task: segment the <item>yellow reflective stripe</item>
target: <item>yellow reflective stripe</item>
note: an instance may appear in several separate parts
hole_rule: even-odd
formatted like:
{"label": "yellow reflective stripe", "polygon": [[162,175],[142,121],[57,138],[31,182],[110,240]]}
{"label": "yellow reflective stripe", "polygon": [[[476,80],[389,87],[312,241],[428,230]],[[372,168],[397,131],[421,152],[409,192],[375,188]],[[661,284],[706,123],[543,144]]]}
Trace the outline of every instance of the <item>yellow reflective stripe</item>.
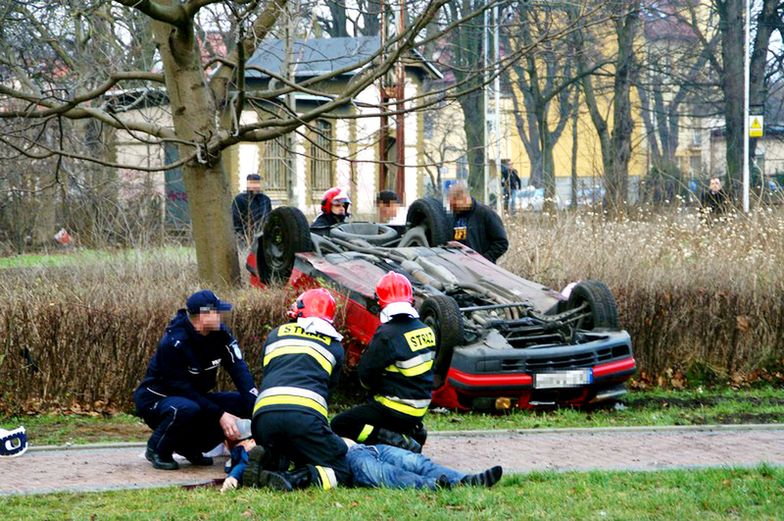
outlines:
{"label": "yellow reflective stripe", "polygon": [[269,405],[297,405],[312,408],[327,418],[327,409],[316,401],[311,399],[298,396],[288,395],[275,395],[272,396],[261,398],[257,401],[254,407],[253,414],[255,415],[258,410],[263,407]]}
{"label": "yellow reflective stripe", "polygon": [[320,466],[316,465],[315,468],[319,475],[321,483],[322,490],[328,490],[333,488],[333,484],[328,473],[326,469]]}
{"label": "yellow reflective stripe", "polygon": [[361,443],[367,440],[368,436],[373,432],[375,426],[366,424],[361,431],[357,437],[356,441]]}
{"label": "yellow reflective stripe", "polygon": [[289,347],[280,347],[264,357],[262,365],[266,367],[270,360],[278,356],[296,354],[306,354],[314,358],[330,376],[333,368],[331,363],[320,353],[311,347],[303,346],[293,346]]}
{"label": "yellow reflective stripe", "polygon": [[433,360],[428,361],[409,368],[400,368],[393,364],[385,368],[385,371],[390,372],[396,372],[408,377],[416,376],[424,373],[428,371],[432,368],[433,364]]}
{"label": "yellow reflective stripe", "polygon": [[397,402],[382,396],[375,396],[374,398],[376,401],[389,408],[407,415],[417,417],[423,417],[427,411],[428,407],[419,408]]}

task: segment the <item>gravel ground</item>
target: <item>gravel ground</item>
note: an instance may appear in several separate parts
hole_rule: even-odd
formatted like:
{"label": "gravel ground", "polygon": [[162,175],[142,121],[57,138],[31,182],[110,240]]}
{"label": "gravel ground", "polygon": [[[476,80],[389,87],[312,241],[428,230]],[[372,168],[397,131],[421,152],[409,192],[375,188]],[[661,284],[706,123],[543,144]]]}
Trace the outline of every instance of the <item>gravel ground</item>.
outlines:
{"label": "gravel ground", "polygon": [[[533,471],[644,470],[732,466],[753,466],[762,463],[784,466],[784,424],[767,425],[717,426],[654,428],[569,429],[432,433],[423,451],[439,463],[468,472],[476,471],[498,464],[503,465],[506,473],[524,473]],[[129,443],[65,447],[33,447],[20,458],[0,459],[0,495],[45,493],[58,491],[77,492],[197,484],[223,477],[223,457],[216,458],[213,467],[192,467],[186,461],[178,471],[161,471],[153,469],[143,456],[144,444]]]}

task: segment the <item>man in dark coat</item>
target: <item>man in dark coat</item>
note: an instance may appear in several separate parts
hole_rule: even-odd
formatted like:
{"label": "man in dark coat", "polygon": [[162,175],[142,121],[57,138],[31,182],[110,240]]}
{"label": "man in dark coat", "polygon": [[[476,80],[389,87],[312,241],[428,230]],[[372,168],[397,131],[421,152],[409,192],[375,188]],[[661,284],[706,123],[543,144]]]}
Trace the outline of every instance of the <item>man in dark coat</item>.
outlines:
{"label": "man in dark coat", "polygon": [[[185,309],[180,309],[170,322],[149,364],[146,374],[133,395],[138,414],[154,431],[147,444],[146,457],[156,469],[175,470],[179,467],[172,455],[175,451],[196,465],[211,465],[213,460],[202,455],[227,438],[234,439],[239,435],[236,425],[237,418],[249,418],[258,392],[254,385],[253,378],[243,358],[237,342],[222,321],[220,313],[231,309],[231,304],[220,300],[212,291],[202,290],[191,295],[187,300]],[[228,371],[237,389],[235,392],[210,392],[216,385],[218,369],[221,365]]]}
{"label": "man in dark coat", "polygon": [[506,233],[500,218],[492,209],[476,201],[470,194],[467,187],[463,184],[458,183],[451,186],[448,193],[449,205],[453,215],[453,240],[457,241],[468,246],[495,264],[499,257],[507,251],[509,245]]}
{"label": "man in dark coat", "polygon": [[232,205],[232,214],[234,230],[243,245],[250,243],[255,235],[259,233],[265,217],[271,210],[271,202],[269,197],[261,192],[261,177],[257,174],[251,174],[246,177],[247,185],[246,191],[238,194],[234,199]]}
{"label": "man in dark coat", "polygon": [[701,211],[709,218],[715,218],[727,212],[730,207],[730,200],[728,195],[723,189],[721,181],[718,177],[711,177],[709,184],[709,189],[701,195]]}

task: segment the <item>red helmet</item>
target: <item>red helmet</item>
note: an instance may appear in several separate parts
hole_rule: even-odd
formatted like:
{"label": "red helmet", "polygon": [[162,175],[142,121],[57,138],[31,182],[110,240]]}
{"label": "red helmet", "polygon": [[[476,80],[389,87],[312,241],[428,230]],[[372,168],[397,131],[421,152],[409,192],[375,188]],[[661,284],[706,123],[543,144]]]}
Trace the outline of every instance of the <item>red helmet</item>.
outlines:
{"label": "red helmet", "polygon": [[321,203],[321,212],[327,214],[331,213],[332,202],[342,202],[346,204],[346,212],[348,215],[348,206],[352,203],[347,193],[343,190],[337,187],[334,187],[327,190],[324,194]]}
{"label": "red helmet", "polygon": [[332,324],[336,310],[336,303],[329,291],[323,288],[305,290],[296,300],[292,305],[289,311],[290,318],[309,317],[318,317]]}
{"label": "red helmet", "polygon": [[389,304],[399,302],[413,303],[413,293],[411,283],[404,275],[394,272],[389,272],[382,277],[377,284],[375,289],[376,297],[382,310]]}

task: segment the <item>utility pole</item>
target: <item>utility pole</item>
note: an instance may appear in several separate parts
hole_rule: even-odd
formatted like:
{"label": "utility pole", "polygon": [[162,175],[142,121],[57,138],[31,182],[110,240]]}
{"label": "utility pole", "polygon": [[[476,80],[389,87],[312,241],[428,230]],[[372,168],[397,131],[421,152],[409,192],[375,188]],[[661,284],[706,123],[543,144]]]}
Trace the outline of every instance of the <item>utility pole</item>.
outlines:
{"label": "utility pole", "polygon": [[744,213],[749,213],[749,195],[750,173],[749,156],[750,148],[749,141],[750,91],[750,32],[751,0],[746,0],[745,5],[745,31],[744,54],[744,122],[743,145],[743,209]]}
{"label": "utility pole", "polygon": [[[381,105],[379,146],[380,168],[379,188],[386,189],[389,183],[389,117],[388,113],[392,104],[392,99],[395,99],[395,109],[397,113],[395,117],[396,172],[394,189],[405,205],[405,88],[406,76],[404,63],[401,57],[395,65],[393,78],[388,74],[383,75],[380,82],[380,97]],[[380,42],[383,57],[387,56],[389,41],[389,30],[388,15],[391,8],[386,1],[382,0],[380,4],[380,15],[381,19]],[[403,34],[405,21],[405,0],[398,0],[398,9],[390,12],[395,15],[394,25],[397,38]]]}

